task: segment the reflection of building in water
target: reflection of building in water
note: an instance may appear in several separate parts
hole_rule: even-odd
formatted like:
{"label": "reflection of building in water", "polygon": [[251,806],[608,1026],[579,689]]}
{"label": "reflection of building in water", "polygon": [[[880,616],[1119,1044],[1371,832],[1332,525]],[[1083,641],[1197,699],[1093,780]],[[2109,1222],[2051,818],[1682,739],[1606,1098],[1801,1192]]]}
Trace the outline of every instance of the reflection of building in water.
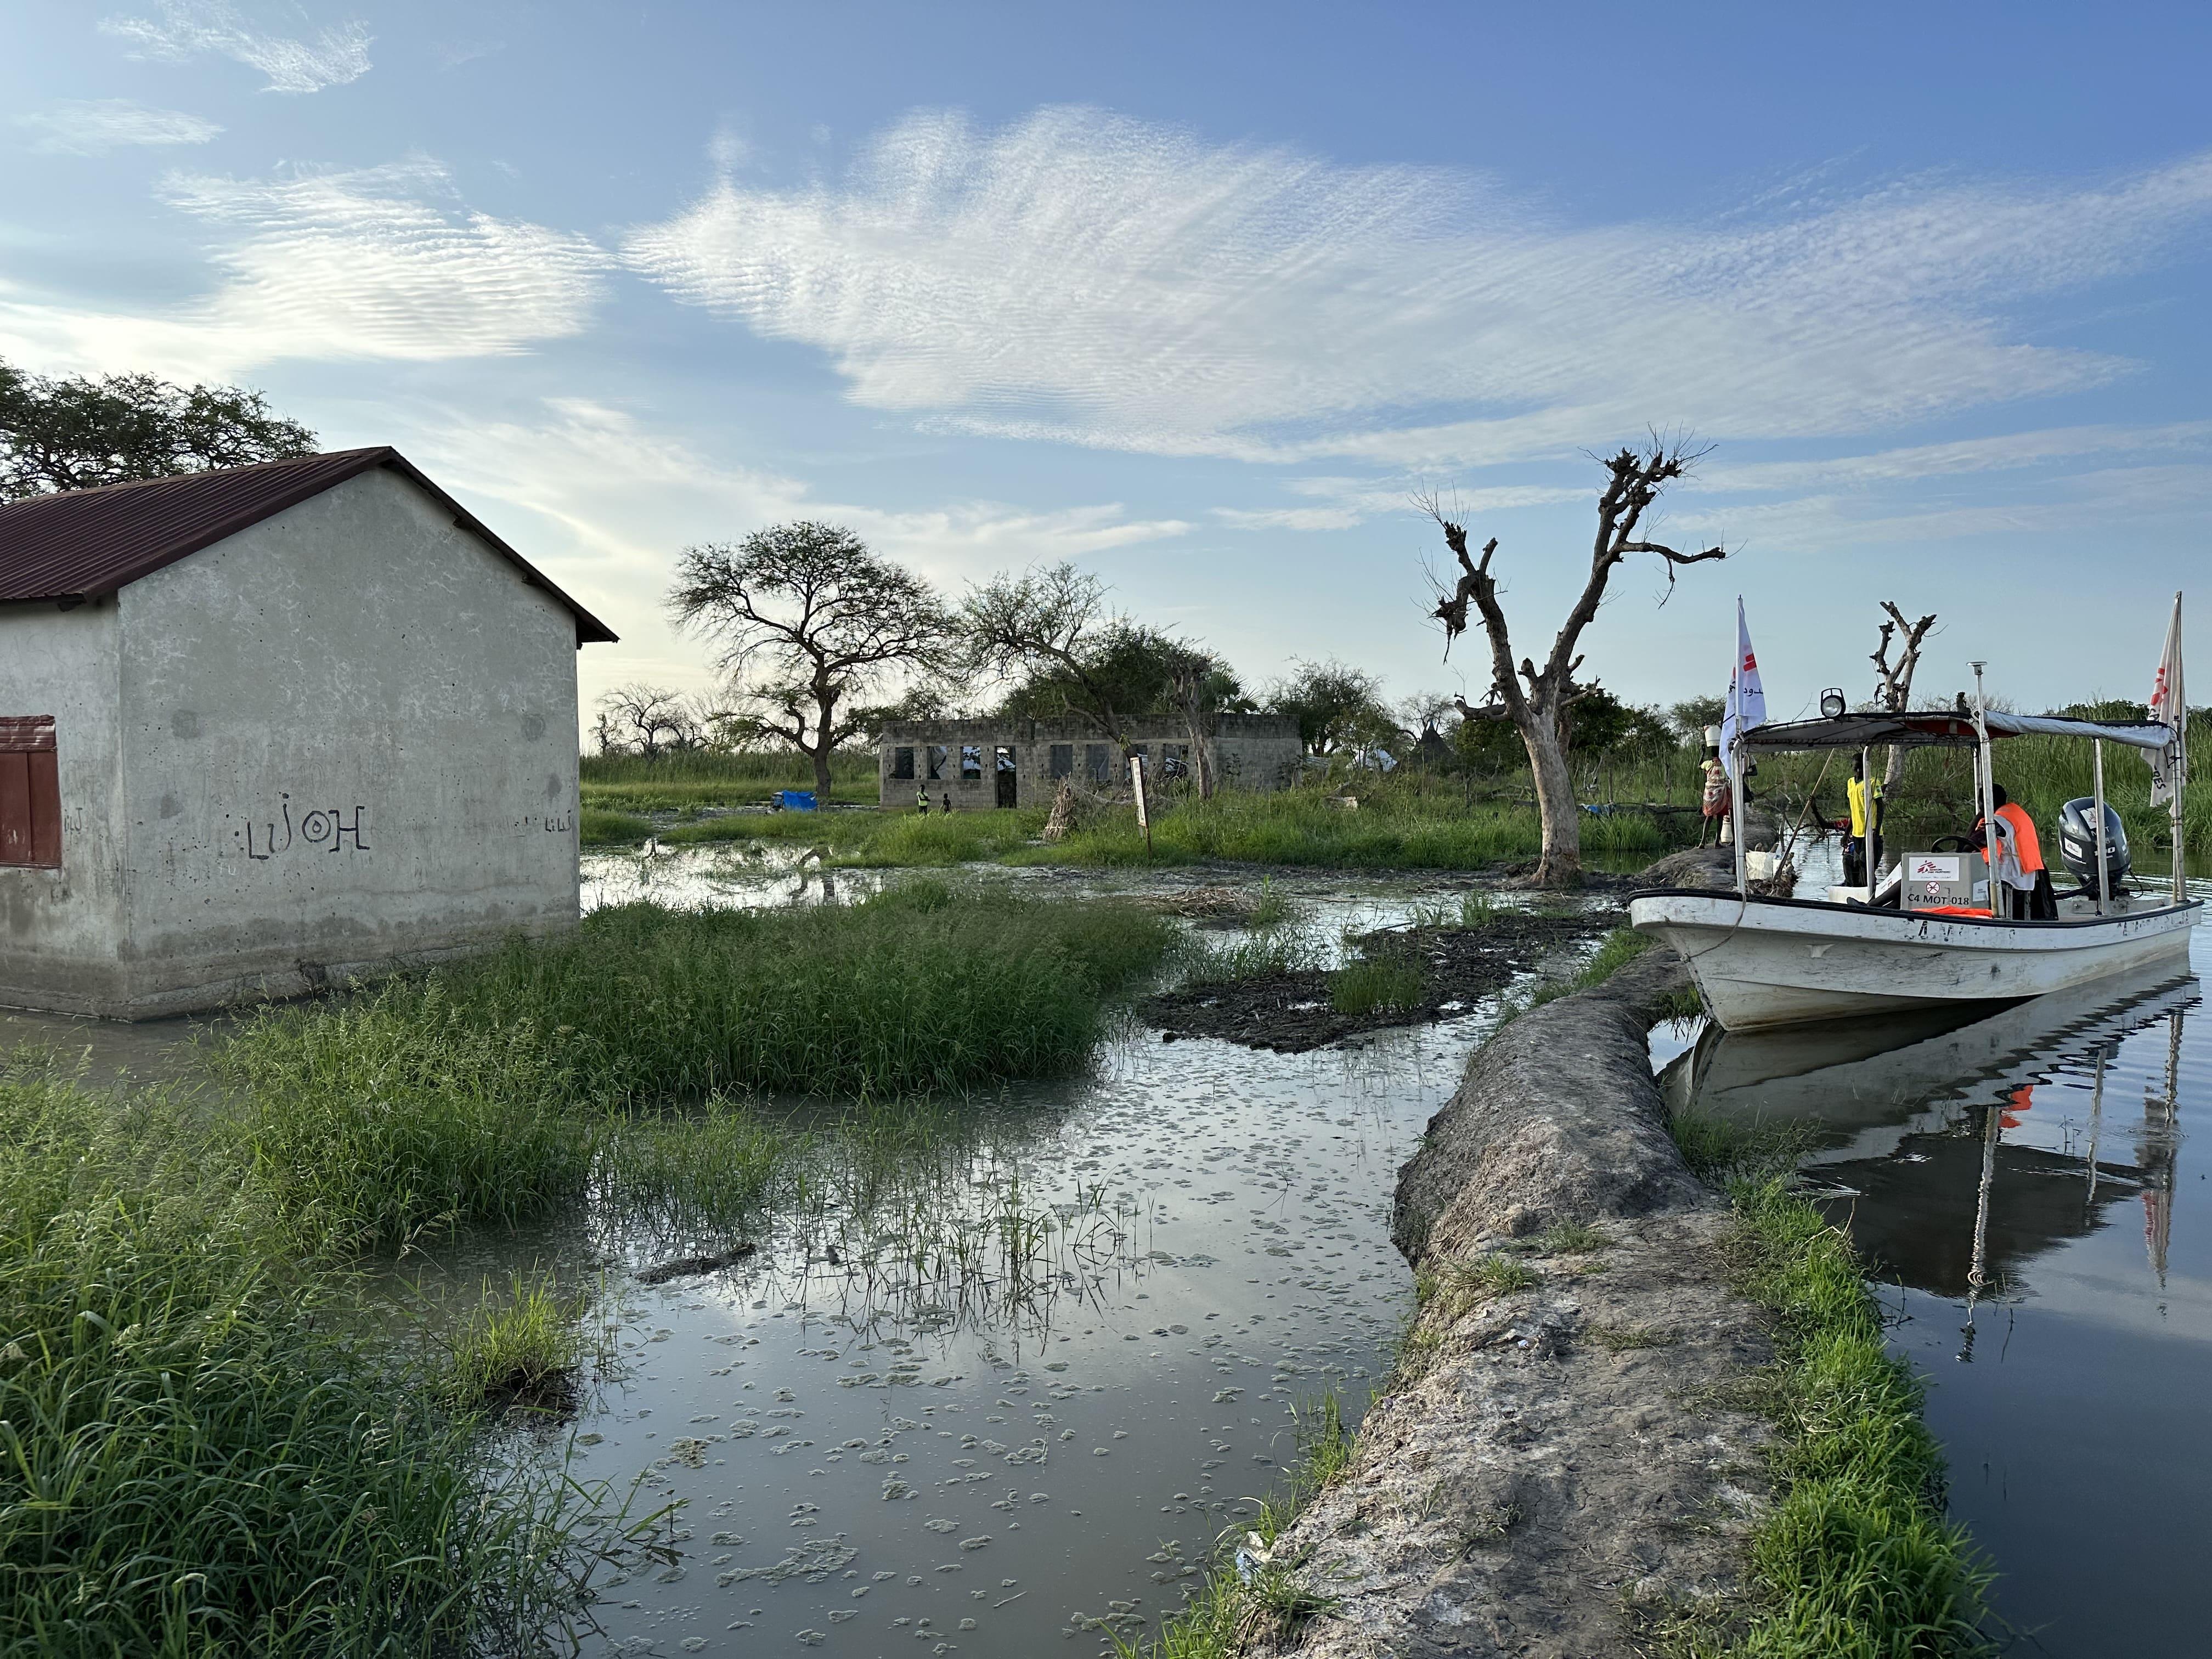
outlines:
{"label": "reflection of building in water", "polygon": [[[1976,1020],[1943,1015],[1856,1022],[1814,1032],[1709,1033],[1662,1077],[1672,1105],[1743,1124],[1799,1125],[1813,1139],[1808,1172],[1832,1187],[1829,1212],[1849,1229],[1876,1277],[1970,1302],[1996,1292],[2033,1258],[2109,1223],[2112,1208],[2134,1196],[2142,1204],[2150,1263],[2163,1280],[2173,1195],[2181,1012],[2197,994],[2194,979],[2154,985],[2118,981],[2094,998],[2034,999]],[[2112,1160],[2103,1146],[2106,1060],[2127,1036],[2162,1018],[2170,1023],[2164,1086],[2148,1091],[2132,1163]],[[2093,1071],[2088,1133],[2081,1152],[2008,1143],[2004,1137],[2050,1112],[2036,1091],[2057,1068],[2087,1064]]]}

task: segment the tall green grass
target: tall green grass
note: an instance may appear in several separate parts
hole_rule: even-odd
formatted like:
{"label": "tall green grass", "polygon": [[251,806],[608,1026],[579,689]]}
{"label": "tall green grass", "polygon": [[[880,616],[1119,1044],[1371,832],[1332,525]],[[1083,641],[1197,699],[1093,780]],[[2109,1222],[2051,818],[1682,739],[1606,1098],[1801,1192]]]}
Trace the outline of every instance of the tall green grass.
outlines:
{"label": "tall green grass", "polygon": [[1752,1541],[1752,1570],[1758,1593],[1748,1630],[1734,1642],[1699,1649],[1759,1659],[1864,1659],[1985,1653],[1984,1592],[1990,1577],[1962,1529],[1945,1518],[1942,1452],[1921,1418],[1922,1385],[1884,1346],[1882,1322],[1848,1239],[1778,1180],[1735,1185],[1739,1283],[1780,1316],[1779,1350],[1766,1407],[1783,1434],[1771,1458],[1780,1497]]}
{"label": "tall green grass", "polygon": [[579,1206],[588,1195],[667,1231],[733,1231],[764,1191],[793,1135],[718,1096],[729,1090],[882,1100],[1066,1073],[1085,1065],[1104,1031],[1109,1000],[1158,966],[1177,936],[1172,921],[1133,904],[1050,902],[918,880],[858,904],[766,911],[671,912],[646,903],[599,910],[568,938],[515,941],[485,957],[381,986],[343,1002],[269,1008],[211,1046],[207,1065],[234,1092],[246,1179],[295,1238],[389,1249],[464,1225],[514,1223]]}
{"label": "tall green grass", "polygon": [[248,1178],[302,1239],[336,1236],[354,1245],[400,1246],[420,1234],[481,1223],[515,1224],[580,1200],[593,1158],[594,1127],[575,1108],[596,1085],[597,1057],[574,1030],[559,1031],[522,1010],[492,1013],[453,993],[471,970],[454,981],[440,975],[393,981],[349,1001],[270,1008],[209,1049],[208,1064],[240,1097],[240,1133]]}
{"label": "tall green grass", "polygon": [[[1154,818],[1151,850],[1133,821],[1113,817],[1079,831],[1057,846],[1017,855],[1017,861],[1104,866],[1141,866],[1216,860],[1335,868],[1470,869],[1533,856],[1541,849],[1540,825],[1533,808],[1478,803],[1470,809],[1457,796],[1376,785],[1349,811],[1314,790],[1289,790],[1264,794],[1229,790],[1206,801],[1190,800]],[[1665,822],[1646,814],[1626,812],[1583,823],[1583,844],[1586,853],[1661,852],[1675,843]]]}
{"label": "tall green grass", "polygon": [[[756,805],[777,789],[814,789],[813,763],[795,750],[766,750],[736,754],[695,751],[666,754],[650,760],[631,755],[583,757],[579,769],[583,806],[633,814],[702,807]],[[873,750],[834,752],[831,758],[832,800],[872,803],[878,798],[878,763]]]}
{"label": "tall green grass", "polygon": [[527,1461],[493,1458],[465,1417],[447,1413],[374,1353],[344,1338],[344,1280],[289,1249],[227,1158],[220,1131],[160,1095],[112,1099],[21,1054],[0,1066],[0,1651],[52,1656],[532,1652],[578,1604],[605,1500]]}
{"label": "tall green grass", "polygon": [[544,1063],[573,1069],[579,1084],[617,1099],[642,1101],[735,1089],[854,1097],[964,1090],[1013,1078],[1059,1075],[1084,1065],[1103,1030],[1104,1001],[1159,963],[1176,935],[1172,922],[1132,904],[1054,902],[916,880],[859,903],[770,911],[672,912],[644,903],[599,910],[567,939],[516,943],[440,978],[459,1028],[483,1032],[543,1031],[555,1045]]}

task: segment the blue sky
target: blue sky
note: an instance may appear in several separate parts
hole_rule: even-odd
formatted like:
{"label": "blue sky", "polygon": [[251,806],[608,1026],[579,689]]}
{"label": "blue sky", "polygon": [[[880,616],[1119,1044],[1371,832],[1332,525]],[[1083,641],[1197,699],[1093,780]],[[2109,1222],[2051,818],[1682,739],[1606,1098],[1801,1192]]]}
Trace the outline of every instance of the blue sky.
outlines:
{"label": "blue sky", "polygon": [[1585,642],[1592,670],[1631,698],[1668,701],[1724,684],[1735,593],[1744,594],[1778,716],[1835,684],[1864,693],[1878,600],[1942,616],[1922,684],[1948,696],[1976,656],[2022,705],[2146,691],[2171,592],[2204,568],[2212,499],[2212,102],[2203,93],[2212,8],[1413,7],[306,4],[278,0],[15,0],[0,58],[0,355],[36,371],[130,368],[250,382],[337,447],[393,442],[617,627],[624,642],[583,653],[585,694],[626,679],[704,684],[705,650],[668,630],[659,605],[677,550],[799,515],[838,519],[947,585],[1063,556],[1098,572],[1128,610],[1212,643],[1255,683],[1330,653],[1381,672],[1395,693],[1484,689],[1481,652],[1442,650],[1424,615],[1439,538],[1407,499],[1434,489],[1500,543],[1518,649],[1541,654],[1587,565],[1596,470],[1586,456],[1658,426],[1715,446],[1662,524],[1668,538],[1735,550],[1680,581],[1632,564]]}

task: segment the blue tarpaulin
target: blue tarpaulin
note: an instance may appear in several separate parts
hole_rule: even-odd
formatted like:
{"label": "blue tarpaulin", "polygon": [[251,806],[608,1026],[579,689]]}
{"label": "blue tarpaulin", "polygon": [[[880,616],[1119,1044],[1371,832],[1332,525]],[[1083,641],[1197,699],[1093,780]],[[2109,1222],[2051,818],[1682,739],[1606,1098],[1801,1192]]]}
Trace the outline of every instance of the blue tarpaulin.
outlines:
{"label": "blue tarpaulin", "polygon": [[817,810],[817,805],[816,793],[810,790],[785,790],[779,793],[779,802],[784,810],[810,811]]}

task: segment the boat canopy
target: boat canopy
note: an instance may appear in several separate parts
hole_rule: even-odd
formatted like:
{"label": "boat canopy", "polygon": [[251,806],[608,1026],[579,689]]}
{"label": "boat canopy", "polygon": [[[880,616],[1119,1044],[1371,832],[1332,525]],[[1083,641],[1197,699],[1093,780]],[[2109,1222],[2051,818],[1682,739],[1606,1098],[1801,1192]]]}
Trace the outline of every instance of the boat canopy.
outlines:
{"label": "boat canopy", "polygon": [[[1867,713],[1761,725],[1741,732],[1739,741],[1750,750],[1796,750],[1832,748],[1863,749],[1878,746],[1970,745],[1978,741],[1974,715],[1951,710],[1902,713]],[[2170,746],[2175,735],[2170,726],[2158,722],[2102,722],[2049,715],[2031,715],[1991,710],[1984,716],[1991,739],[2028,734],[2104,740],[2146,750],[2162,750]]]}

